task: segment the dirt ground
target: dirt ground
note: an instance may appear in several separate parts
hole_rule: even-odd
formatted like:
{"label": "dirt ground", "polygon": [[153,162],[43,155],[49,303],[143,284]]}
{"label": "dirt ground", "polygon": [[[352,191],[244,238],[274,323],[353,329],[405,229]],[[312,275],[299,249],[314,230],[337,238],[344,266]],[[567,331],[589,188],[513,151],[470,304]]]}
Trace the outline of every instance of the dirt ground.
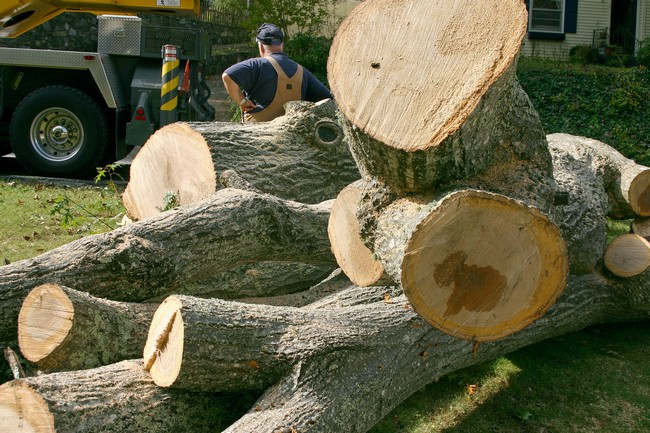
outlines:
{"label": "dirt ground", "polygon": [[231,121],[229,111],[232,102],[224,88],[220,75],[212,75],[207,77],[206,76],[206,81],[211,91],[211,95],[208,101],[215,109],[215,121]]}

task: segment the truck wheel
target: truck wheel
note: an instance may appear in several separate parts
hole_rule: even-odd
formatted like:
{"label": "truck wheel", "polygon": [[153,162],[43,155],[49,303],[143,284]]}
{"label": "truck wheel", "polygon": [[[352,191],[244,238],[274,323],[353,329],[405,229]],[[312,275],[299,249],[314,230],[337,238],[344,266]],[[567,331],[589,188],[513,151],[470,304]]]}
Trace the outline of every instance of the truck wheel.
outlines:
{"label": "truck wheel", "polygon": [[93,172],[102,161],[108,141],[107,122],[100,108],[89,96],[75,88],[64,86],[48,86],[36,90],[23,99],[17,107],[10,126],[10,135],[13,151],[20,163],[31,172],[43,175],[59,176],[81,175]]}

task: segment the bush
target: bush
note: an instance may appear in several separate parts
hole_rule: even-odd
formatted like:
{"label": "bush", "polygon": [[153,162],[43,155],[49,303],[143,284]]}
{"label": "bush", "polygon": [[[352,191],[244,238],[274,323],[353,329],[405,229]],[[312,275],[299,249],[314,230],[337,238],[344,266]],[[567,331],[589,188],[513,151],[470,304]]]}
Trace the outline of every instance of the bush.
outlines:
{"label": "bush", "polygon": [[597,48],[585,45],[576,45],[570,49],[569,54],[570,61],[574,63],[578,63],[583,65],[590,64],[596,64],[600,63],[600,56]]}
{"label": "bush", "polygon": [[650,124],[647,120],[650,116],[650,70],[643,68],[613,68],[602,66],[583,66],[559,62],[532,60],[521,57],[518,69],[519,80],[539,114],[546,133],[554,133],[561,132],[593,138],[607,143],[629,158],[634,159],[637,163],[650,166]]}
{"label": "bush", "polygon": [[285,44],[285,52],[294,60],[314,74],[318,79],[327,85],[327,60],[332,41],[331,38],[309,34],[303,34],[299,33],[290,37]]}

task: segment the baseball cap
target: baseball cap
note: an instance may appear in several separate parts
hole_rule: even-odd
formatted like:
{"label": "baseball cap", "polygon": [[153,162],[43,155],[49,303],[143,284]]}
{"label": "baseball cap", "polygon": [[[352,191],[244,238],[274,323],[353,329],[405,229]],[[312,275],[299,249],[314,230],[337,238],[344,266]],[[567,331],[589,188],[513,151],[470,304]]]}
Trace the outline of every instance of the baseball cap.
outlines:
{"label": "baseball cap", "polygon": [[266,45],[278,45],[282,43],[284,38],[284,35],[280,28],[272,24],[268,23],[264,23],[257,29],[256,39],[260,42]]}

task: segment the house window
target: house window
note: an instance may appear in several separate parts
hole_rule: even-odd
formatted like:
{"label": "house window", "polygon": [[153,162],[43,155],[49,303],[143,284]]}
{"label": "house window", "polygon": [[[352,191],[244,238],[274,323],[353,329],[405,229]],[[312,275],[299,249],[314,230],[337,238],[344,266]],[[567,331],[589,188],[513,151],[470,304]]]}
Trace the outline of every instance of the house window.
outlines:
{"label": "house window", "polygon": [[560,33],[564,32],[564,22],[565,0],[530,0],[529,29],[534,32]]}

